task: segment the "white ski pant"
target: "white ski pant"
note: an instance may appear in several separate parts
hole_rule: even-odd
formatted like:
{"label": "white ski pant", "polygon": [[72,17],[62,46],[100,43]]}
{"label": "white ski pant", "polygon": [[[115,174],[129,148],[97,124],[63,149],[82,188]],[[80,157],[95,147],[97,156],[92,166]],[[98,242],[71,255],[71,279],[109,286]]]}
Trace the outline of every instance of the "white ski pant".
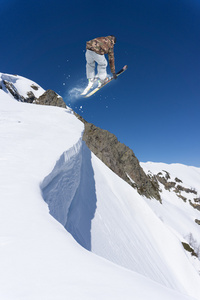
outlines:
{"label": "white ski pant", "polygon": [[86,55],[86,63],[87,61],[86,68],[86,74],[88,79],[96,77],[95,76],[95,61],[98,65],[97,66],[97,76],[102,80],[104,80],[107,76],[107,70],[106,72],[107,64],[108,64],[106,59],[104,55],[102,55],[98,54],[93,51],[87,49],[86,52],[85,57]]}

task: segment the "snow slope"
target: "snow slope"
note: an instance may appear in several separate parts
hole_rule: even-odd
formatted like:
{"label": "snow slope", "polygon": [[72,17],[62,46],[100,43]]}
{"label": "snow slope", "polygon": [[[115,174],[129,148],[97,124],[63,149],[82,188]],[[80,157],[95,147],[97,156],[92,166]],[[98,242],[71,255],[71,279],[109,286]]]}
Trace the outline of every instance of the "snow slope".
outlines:
{"label": "snow slope", "polygon": [[[98,254],[108,259],[133,270],[169,287],[183,291],[185,289],[190,294],[200,297],[199,290],[199,276],[197,272],[195,273],[193,268],[190,263],[186,258],[186,254],[177,235],[162,222],[151,208],[150,203],[154,203],[158,206],[162,206],[158,201],[154,200],[144,199],[134,190],[118,177],[113,174],[109,169],[102,165],[98,159],[94,157],[94,171],[96,178],[96,187],[98,198],[97,209],[93,224],[93,233],[94,237],[93,244],[93,251]],[[198,226],[193,220],[193,224],[197,234],[199,231]],[[171,209],[171,219],[173,214],[175,219],[178,216]],[[180,222],[184,221],[184,215]],[[192,277],[192,282],[188,279]],[[176,225],[173,229],[176,230]]]}
{"label": "snow slope", "polygon": [[[145,199],[137,194],[135,190],[117,176],[96,157],[90,151],[82,141],[83,124],[75,117],[70,109],[42,106],[17,102],[10,94],[0,90],[0,236],[0,299],[37,299],[58,300],[67,299],[152,299],[176,300],[187,299],[200,299],[200,278],[181,245],[179,236],[171,230],[169,221],[163,222],[157,215],[156,206],[158,202]],[[75,241],[65,228],[69,231],[80,244],[92,252],[86,250]],[[26,88],[22,85],[22,89],[26,92]],[[155,203],[153,207],[148,203]],[[58,222],[51,215],[55,215]]]}
{"label": "snow slope", "polygon": [[7,81],[13,85],[15,89],[22,97],[26,98],[27,96],[27,92],[29,92],[31,91],[35,96],[37,98],[45,92],[45,90],[33,81],[18,75],[12,75],[8,74],[0,73],[0,87],[2,84],[3,89],[6,93],[10,94],[5,88],[3,84],[2,83],[3,81]]}
{"label": "snow slope", "polygon": [[[199,274],[200,274],[200,226],[194,220],[200,220],[200,211],[194,208],[190,203],[194,204],[195,203],[194,199],[200,199],[200,169],[192,166],[187,166],[179,164],[173,164],[155,163],[150,162],[146,163],[141,163],[142,167],[147,174],[155,174],[162,173],[165,177],[166,173],[170,176],[169,181],[172,182],[176,182],[176,177],[182,182],[177,182],[175,186],[179,185],[189,190],[190,191],[180,191],[178,194],[174,192],[174,188],[169,191],[165,189],[161,183],[160,187],[162,198],[162,205],[155,201],[146,200],[146,202],[156,214],[162,221],[182,242],[186,242],[190,244],[199,255],[199,260],[194,256],[189,255],[189,258]],[[185,198],[184,201],[181,197]]]}

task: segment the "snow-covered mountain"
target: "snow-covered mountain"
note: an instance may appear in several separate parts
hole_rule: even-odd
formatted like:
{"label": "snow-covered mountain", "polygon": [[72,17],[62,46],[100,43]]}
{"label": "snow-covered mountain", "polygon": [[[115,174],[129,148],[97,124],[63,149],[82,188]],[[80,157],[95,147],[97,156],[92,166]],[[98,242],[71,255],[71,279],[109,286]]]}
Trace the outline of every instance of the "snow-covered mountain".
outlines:
{"label": "snow-covered mountain", "polygon": [[0,264],[1,268],[0,283],[0,299],[57,300],[70,299],[140,299],[169,300],[200,299],[200,224],[200,168],[191,167],[177,164],[170,165],[158,163],[139,163],[148,177],[158,182],[161,201],[150,199],[141,194],[104,164],[86,145],[82,138],[85,124],[77,118],[71,109],[26,103],[31,96],[35,103],[46,92],[37,84],[22,77],[0,73],[0,225]]}

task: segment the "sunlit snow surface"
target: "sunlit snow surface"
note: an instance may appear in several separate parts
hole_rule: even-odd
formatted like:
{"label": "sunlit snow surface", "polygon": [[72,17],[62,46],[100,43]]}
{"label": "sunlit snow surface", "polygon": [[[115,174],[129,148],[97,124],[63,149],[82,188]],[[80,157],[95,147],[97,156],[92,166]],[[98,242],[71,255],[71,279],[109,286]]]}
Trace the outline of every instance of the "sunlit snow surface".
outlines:
{"label": "sunlit snow surface", "polygon": [[[137,299],[172,300],[193,299],[183,295],[190,295],[200,300],[200,278],[190,259],[181,245],[181,237],[189,232],[178,224],[176,217],[194,227],[194,236],[198,231],[198,224],[192,222],[192,216],[200,219],[198,211],[187,206],[182,208],[181,202],[170,203],[169,195],[163,191],[164,200],[162,205],[155,200],[145,199],[104,165],[100,160],[93,155],[81,140],[84,126],[73,114],[70,109],[42,106],[18,102],[0,89],[0,257],[0,299],[54,300],[75,299]],[[51,206],[45,203],[44,189],[48,187],[48,201],[58,200],[58,206],[51,204],[61,224],[51,216]],[[98,255],[86,250],[77,243],[64,227],[68,229],[81,244]],[[65,205],[65,214],[61,215],[60,203]],[[198,182],[199,168],[193,179]],[[170,209],[170,213],[163,208],[167,205]],[[62,200],[68,199],[69,207]],[[189,217],[187,217],[187,209],[189,209]]]}

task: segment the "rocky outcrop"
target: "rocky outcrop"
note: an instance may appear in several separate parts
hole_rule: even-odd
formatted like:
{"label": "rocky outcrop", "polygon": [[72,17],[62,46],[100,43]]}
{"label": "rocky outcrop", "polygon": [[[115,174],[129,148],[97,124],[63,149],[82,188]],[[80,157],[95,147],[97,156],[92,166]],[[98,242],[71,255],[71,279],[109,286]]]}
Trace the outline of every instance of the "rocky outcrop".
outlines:
{"label": "rocky outcrop", "polygon": [[200,225],[200,220],[196,219],[195,218],[195,222],[199,225]]}
{"label": "rocky outcrop", "polygon": [[177,182],[169,181],[168,181],[166,177],[162,176],[159,175],[161,174],[157,174],[157,175],[156,177],[159,182],[163,184],[166,190],[170,190],[171,188],[175,187],[176,183]]}
{"label": "rocky outcrop", "polygon": [[[175,180],[176,181],[170,181],[171,178],[169,173],[167,171],[163,170],[156,175],[153,176],[158,180],[158,182],[162,184],[166,190],[174,192],[177,196],[185,202],[189,201],[190,205],[194,208],[198,210],[200,210],[200,197],[195,197],[193,196],[197,195],[197,191],[193,188],[184,187],[184,186],[180,184],[184,184],[183,183],[180,179],[176,177]],[[188,194],[187,198],[186,195],[186,194]],[[183,196],[182,194],[183,192]]]}
{"label": "rocky outcrop", "polygon": [[4,75],[4,73],[1,77],[0,84],[0,89],[3,89],[6,93],[10,93],[13,97],[15,99],[18,101],[22,102],[33,103],[43,105],[48,105],[61,107],[66,108],[66,105],[62,98],[57,93],[52,90],[48,90],[43,93],[44,94],[38,93],[40,94],[39,99],[37,95],[39,94],[34,91],[38,91],[40,87],[33,83],[30,85],[29,90],[27,88],[26,95],[24,91],[23,92],[23,96],[18,90],[15,84],[15,83],[18,79],[13,77],[16,75]]}
{"label": "rocky outcrop", "polygon": [[32,84],[31,87],[33,89],[36,91],[39,89],[38,86],[37,86],[34,84]]}
{"label": "rocky outcrop", "polygon": [[192,256],[198,257],[198,255],[193,248],[194,247],[190,247],[192,246],[187,243],[183,242],[182,243],[182,244],[185,250],[191,253]]}
{"label": "rocky outcrop", "polygon": [[200,204],[193,203],[190,199],[189,201],[190,205],[194,208],[200,211]]}
{"label": "rocky outcrop", "polygon": [[13,83],[6,80],[3,80],[3,83],[5,87],[15,99],[19,101],[24,102],[24,97],[21,96],[18,92]]}
{"label": "rocky outcrop", "polygon": [[101,129],[92,124],[88,123],[84,121],[85,125],[85,131],[84,129],[83,139],[91,151],[107,165],[110,169],[127,182],[133,187],[137,189],[140,194],[144,195],[149,198],[155,198],[161,201],[158,186],[158,182],[153,177],[151,178],[147,176],[141,167],[138,160],[131,149],[117,140],[117,137],[106,130]]}
{"label": "rocky outcrop", "polygon": [[58,94],[52,90],[46,90],[36,101],[36,103],[42,105],[48,105],[61,107],[66,108],[66,105],[62,98],[63,97],[58,96]]}
{"label": "rocky outcrop", "polygon": [[[4,86],[4,87],[17,101],[31,103],[35,102],[36,100],[37,99],[32,91],[27,92],[27,96],[25,97],[20,94],[17,89],[13,83],[7,80],[3,80],[2,82]],[[38,90],[38,87],[34,86],[35,87],[31,86],[32,88],[36,90],[36,87]],[[1,88],[3,88],[2,86],[1,84]]]}
{"label": "rocky outcrop", "polygon": [[32,103],[36,101],[37,99],[33,93],[34,92],[30,91],[28,93],[27,91],[27,96],[25,100],[25,102],[30,103]]}

